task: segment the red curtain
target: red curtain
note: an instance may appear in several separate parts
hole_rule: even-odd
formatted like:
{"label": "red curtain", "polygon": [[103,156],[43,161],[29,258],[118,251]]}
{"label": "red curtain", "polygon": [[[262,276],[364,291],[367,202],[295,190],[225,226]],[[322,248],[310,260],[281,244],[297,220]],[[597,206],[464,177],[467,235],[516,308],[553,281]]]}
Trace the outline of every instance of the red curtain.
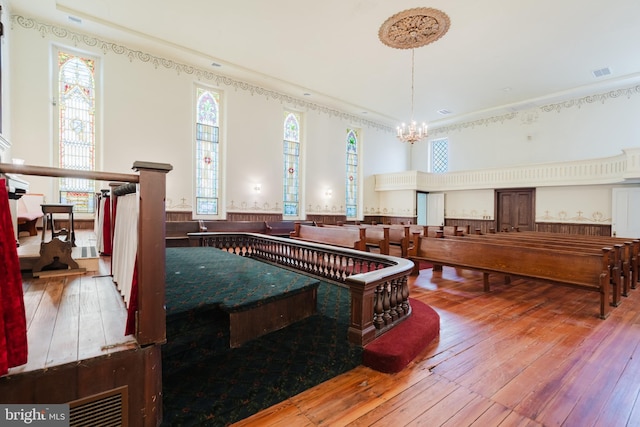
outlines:
{"label": "red curtain", "polygon": [[136,258],[132,280],[131,293],[129,301],[128,310],[128,314],[126,326],[125,335],[131,335],[136,333],[136,315],[138,308],[138,279],[137,258]]}
{"label": "red curtain", "polygon": [[8,194],[5,180],[0,178],[0,261],[0,310],[0,375],[6,374],[9,368],[21,365],[26,363],[28,351],[25,308],[23,297],[22,280],[11,213],[10,211]]}
{"label": "red curtain", "polygon": [[103,228],[101,231],[103,235],[103,255],[111,255],[112,250],[111,229],[111,206],[110,197],[106,195],[105,200],[103,207],[104,211],[102,212],[103,218]]}

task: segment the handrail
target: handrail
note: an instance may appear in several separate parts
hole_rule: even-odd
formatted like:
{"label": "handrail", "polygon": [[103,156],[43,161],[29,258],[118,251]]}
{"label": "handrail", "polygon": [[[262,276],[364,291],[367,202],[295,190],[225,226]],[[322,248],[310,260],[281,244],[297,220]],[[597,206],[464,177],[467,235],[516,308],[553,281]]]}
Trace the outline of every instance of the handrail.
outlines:
{"label": "handrail", "polygon": [[[131,381],[144,389],[144,397],[141,408],[142,420],[139,425],[152,426],[160,425],[162,418],[162,373],[159,369],[161,356],[160,346],[166,341],[165,280],[165,219],[166,175],[173,167],[169,164],[135,161],[133,167],[139,175],[91,171],[83,171],[46,167],[9,164],[0,163],[0,173],[17,174],[53,177],[72,177],[97,180],[136,183],[139,189],[140,195],[138,222],[138,243],[136,263],[137,271],[137,309],[135,313],[135,337],[139,346],[146,349],[143,355],[145,369]],[[90,372],[99,371],[102,365],[95,363],[93,368],[88,368]]]}
{"label": "handrail", "polygon": [[306,274],[349,287],[351,296],[350,325],[347,333],[349,341],[357,345],[364,346],[411,315],[409,296],[408,277],[413,268],[413,262],[407,259],[365,252],[341,247],[254,233],[228,232],[200,232],[188,234],[191,246],[206,246],[215,247],[242,256],[255,258]]}
{"label": "handrail", "polygon": [[[166,191],[166,174],[173,169],[170,164],[136,161],[131,167],[140,174],[129,174],[106,172],[76,170],[41,166],[0,163],[0,173],[54,177],[70,177],[106,181],[113,181],[139,184],[141,197],[138,230],[139,235],[137,256],[138,278],[138,306],[135,336],[140,345],[159,344],[166,340],[164,296],[165,270],[156,268],[159,264],[164,266],[165,253],[164,248],[165,197]],[[160,282],[164,286],[157,286]]]}
{"label": "handrail", "polygon": [[135,183],[139,183],[139,176],[134,174],[129,174],[106,172],[68,169],[41,166],[0,163],[0,173],[7,173],[28,175],[54,177],[68,177],[88,179],[103,181],[118,181]]}

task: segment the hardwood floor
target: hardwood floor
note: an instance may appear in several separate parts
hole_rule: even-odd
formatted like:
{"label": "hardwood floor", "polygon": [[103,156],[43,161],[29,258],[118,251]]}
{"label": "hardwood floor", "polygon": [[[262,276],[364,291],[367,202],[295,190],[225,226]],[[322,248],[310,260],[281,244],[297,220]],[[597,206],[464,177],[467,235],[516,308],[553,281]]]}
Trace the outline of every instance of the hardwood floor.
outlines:
{"label": "hardwood floor", "polygon": [[[35,278],[27,271],[23,271],[23,288],[25,305],[29,354],[27,364],[9,369],[9,375],[45,369],[123,350],[138,347],[134,337],[124,335],[127,312],[122,299],[116,288],[110,275],[110,257],[100,257],[98,271],[88,271],[82,274]],[[21,237],[18,252],[19,256],[32,256],[38,253],[41,236]],[[81,231],[76,233],[76,240],[79,245],[89,245],[95,242],[95,235],[88,231]]]}
{"label": "hardwood floor", "polygon": [[[445,267],[441,274],[426,270],[410,279],[411,297],[431,305],[441,316],[441,336],[427,348],[401,373],[384,374],[362,366],[291,398],[236,424],[240,426],[268,425],[273,426],[472,426],[640,426],[640,312],[640,289],[633,290],[605,321],[598,319],[598,294],[519,279],[506,286],[500,276],[492,276],[492,292],[483,293],[482,274]],[[107,258],[100,263],[100,271],[74,276],[43,278],[24,277],[30,352],[29,364],[10,370],[15,373],[44,368],[121,349],[136,342],[122,334],[126,313],[108,273],[109,267]]]}
{"label": "hardwood floor", "polygon": [[632,291],[605,321],[598,318],[598,294],[519,279],[506,286],[500,276],[492,276],[492,292],[482,292],[482,274],[445,267],[441,273],[424,270],[411,280],[411,297],[431,305],[441,316],[441,336],[427,348],[402,372],[390,375],[359,367],[244,420],[234,426],[420,426],[635,426],[640,425],[640,360],[639,289]]}

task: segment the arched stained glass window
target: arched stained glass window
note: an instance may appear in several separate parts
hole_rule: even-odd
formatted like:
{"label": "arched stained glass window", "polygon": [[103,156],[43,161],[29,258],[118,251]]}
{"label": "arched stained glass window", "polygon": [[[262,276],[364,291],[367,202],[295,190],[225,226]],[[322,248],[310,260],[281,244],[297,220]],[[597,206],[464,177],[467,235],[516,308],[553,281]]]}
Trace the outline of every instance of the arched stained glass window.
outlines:
{"label": "arched stained glass window", "polygon": [[[95,60],[79,56],[66,52],[59,51],[57,61],[58,66],[59,130],[59,168],[89,171],[95,169],[95,74]],[[59,182],[60,202],[74,205],[74,211],[90,213],[94,212],[94,201],[95,185],[93,180],[74,178],[61,178]]]}
{"label": "arched stained glass window", "polygon": [[283,214],[286,216],[299,216],[299,188],[300,141],[300,116],[296,113],[284,111],[283,152],[284,159],[283,196]]}
{"label": "arched stained glass window", "polygon": [[358,206],[358,131],[353,129],[347,129],[346,146],[346,218],[357,218]]}
{"label": "arched stained glass window", "polygon": [[196,157],[195,161],[196,185],[196,215],[218,215],[218,193],[219,145],[219,94],[202,88],[197,88],[196,117],[196,134],[195,149]]}

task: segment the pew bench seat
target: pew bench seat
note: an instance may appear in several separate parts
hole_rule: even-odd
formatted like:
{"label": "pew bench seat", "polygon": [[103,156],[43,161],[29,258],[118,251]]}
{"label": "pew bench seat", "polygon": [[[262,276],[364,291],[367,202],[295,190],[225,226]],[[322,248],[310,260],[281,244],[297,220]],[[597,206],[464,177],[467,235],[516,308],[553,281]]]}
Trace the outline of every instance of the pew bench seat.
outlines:
{"label": "pew bench seat", "polygon": [[324,244],[357,250],[366,251],[366,243],[365,228],[360,228],[356,229],[349,227],[344,227],[338,226],[334,227],[324,226],[314,226],[296,223],[295,229],[289,236],[294,239],[302,240],[314,243]]}
{"label": "pew bench seat", "polygon": [[477,239],[451,238],[428,238],[420,237],[415,245],[410,251],[409,259],[415,262],[424,261],[434,264],[434,270],[447,266],[479,271],[483,273],[484,291],[490,291],[489,274],[496,273],[551,283],[585,290],[598,293],[600,298],[600,318],[606,318],[610,313],[611,307],[610,256],[611,248],[603,247],[599,253],[575,251],[554,251],[546,248],[519,246],[512,246],[504,243],[482,242]]}
{"label": "pew bench seat", "polygon": [[201,231],[199,222],[195,220],[189,221],[165,221],[165,247],[189,247],[189,242],[188,233],[198,232]]}

